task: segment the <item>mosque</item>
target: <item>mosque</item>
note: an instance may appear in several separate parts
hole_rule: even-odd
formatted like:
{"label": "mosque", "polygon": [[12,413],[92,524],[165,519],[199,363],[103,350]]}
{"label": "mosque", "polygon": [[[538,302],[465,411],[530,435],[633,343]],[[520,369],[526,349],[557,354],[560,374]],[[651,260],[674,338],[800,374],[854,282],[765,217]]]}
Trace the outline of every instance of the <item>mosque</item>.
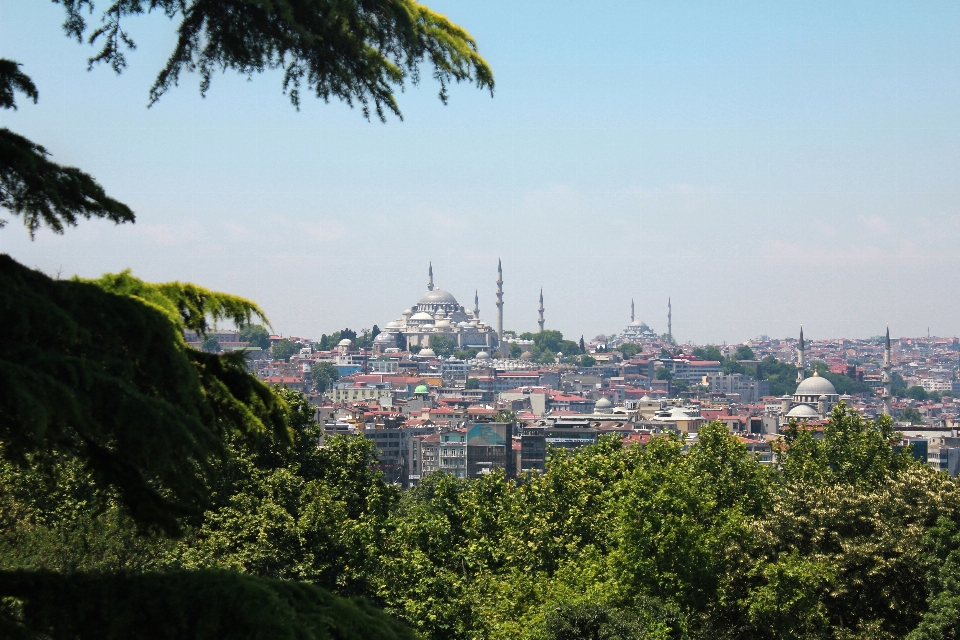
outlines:
{"label": "mosque", "polygon": [[628,343],[640,344],[644,341],[656,340],[660,337],[643,321],[635,319],[635,308],[633,299],[631,299],[630,323],[611,343],[612,346],[617,346],[621,344]]}
{"label": "mosque", "polygon": [[813,420],[822,420],[827,418],[835,405],[841,400],[850,401],[850,396],[840,397],[832,383],[814,370],[812,377],[806,378],[803,330],[801,326],[798,353],[797,367],[798,371],[797,376],[798,385],[793,397],[785,395],[781,398],[780,427],[785,426],[792,420],[802,421]]}
{"label": "mosque", "polygon": [[479,348],[489,357],[490,352],[499,350],[502,331],[503,290],[502,265],[498,264],[498,325],[497,330],[480,319],[479,298],[476,292],[473,311],[465,309],[451,293],[434,286],[432,262],[429,267],[427,291],[416,304],[405,310],[399,318],[387,324],[374,341],[374,351],[383,354],[399,351],[400,335],[404,338],[407,346],[422,346],[419,356],[431,357],[435,355],[429,344],[432,336],[443,335],[453,339],[458,349]]}

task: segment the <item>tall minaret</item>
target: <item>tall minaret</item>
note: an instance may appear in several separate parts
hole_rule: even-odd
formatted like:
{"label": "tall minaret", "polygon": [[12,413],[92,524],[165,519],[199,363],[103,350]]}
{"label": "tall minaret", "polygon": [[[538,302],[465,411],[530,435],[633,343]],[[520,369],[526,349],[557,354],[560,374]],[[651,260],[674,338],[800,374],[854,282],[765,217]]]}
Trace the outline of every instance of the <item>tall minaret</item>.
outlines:
{"label": "tall minaret", "polygon": [[503,337],[503,294],[502,265],[501,261],[498,258],[497,300],[496,304],[498,311],[497,329],[498,335],[498,351],[499,349],[502,355],[504,353],[503,344],[504,346]]}
{"label": "tall minaret", "polygon": [[429,269],[428,274],[429,274],[428,289],[429,291],[433,291],[435,287],[434,288],[433,276],[432,261],[430,261]]}
{"label": "tall minaret", "polygon": [[474,317],[475,320],[479,320],[479,304],[478,291],[475,290],[475,306],[473,311]]}
{"label": "tall minaret", "polygon": [[631,302],[631,313],[630,317],[631,325],[635,320],[635,312],[634,301],[632,297]]}
{"label": "tall minaret", "polygon": [[891,344],[890,340],[889,327],[887,327],[884,352],[883,371],[882,375],[883,395],[883,414],[892,416],[892,380],[891,371],[892,367],[891,356]]}
{"label": "tall minaret", "polygon": [[544,315],[543,294],[541,287],[539,302],[539,317],[538,321],[540,332],[543,332],[545,323]]}
{"label": "tall minaret", "polygon": [[803,329],[801,325],[800,334],[797,366],[798,370],[797,375],[797,382],[798,384],[804,380],[805,376],[805,361],[804,344]]}
{"label": "tall minaret", "polygon": [[668,336],[671,343],[673,343],[672,326],[672,306],[670,297],[668,297]]}

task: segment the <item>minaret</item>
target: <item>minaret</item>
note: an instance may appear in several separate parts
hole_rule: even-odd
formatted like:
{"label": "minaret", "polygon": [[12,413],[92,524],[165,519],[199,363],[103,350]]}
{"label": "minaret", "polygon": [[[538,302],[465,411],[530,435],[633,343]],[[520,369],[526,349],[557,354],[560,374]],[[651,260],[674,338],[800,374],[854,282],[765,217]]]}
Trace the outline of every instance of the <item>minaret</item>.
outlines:
{"label": "minaret", "polygon": [[501,261],[498,258],[497,300],[496,304],[498,311],[497,329],[498,335],[498,349],[502,354],[504,353],[503,346],[504,345],[503,338],[503,294],[502,265]]}
{"label": "minaret", "polygon": [[428,289],[429,291],[433,291],[435,287],[434,288],[433,276],[432,261],[430,261],[430,264],[428,274],[429,274]]}
{"label": "minaret", "polygon": [[539,302],[539,317],[538,321],[540,332],[543,332],[545,323],[544,315],[543,296],[542,288],[541,287]]}
{"label": "minaret", "polygon": [[889,331],[889,327],[887,327],[884,352],[883,371],[881,379],[883,387],[883,414],[892,416],[892,391],[891,387],[892,383],[891,368],[892,370],[891,353],[891,347]]}
{"label": "minaret", "polygon": [[479,320],[479,304],[478,291],[475,290],[475,306],[473,311],[474,317],[475,320]]}
{"label": "minaret", "polygon": [[672,325],[672,306],[670,297],[668,297],[668,332],[669,341],[673,344]]}
{"label": "minaret", "polygon": [[801,325],[800,333],[797,368],[798,368],[797,377],[797,382],[798,384],[804,380],[805,376],[805,361],[804,344],[803,329]]}
{"label": "minaret", "polygon": [[630,320],[632,325],[635,320],[635,312],[634,301],[635,300],[631,299],[631,311]]}

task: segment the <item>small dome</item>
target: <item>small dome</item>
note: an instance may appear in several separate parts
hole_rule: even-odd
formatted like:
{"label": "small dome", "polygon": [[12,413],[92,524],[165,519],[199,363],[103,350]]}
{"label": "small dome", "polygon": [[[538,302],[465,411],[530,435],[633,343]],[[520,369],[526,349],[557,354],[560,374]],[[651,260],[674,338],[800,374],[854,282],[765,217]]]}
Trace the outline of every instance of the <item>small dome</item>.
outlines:
{"label": "small dome", "polygon": [[595,412],[599,412],[601,410],[612,410],[613,404],[610,399],[604,396],[599,399],[595,404]]}
{"label": "small dome", "polygon": [[344,346],[349,347],[352,343],[351,339],[345,338],[340,341],[339,340],[338,346]]}
{"label": "small dome", "polygon": [[412,315],[412,311],[411,309],[407,309],[403,311],[402,315],[404,316],[408,316]]}
{"label": "small dome", "polygon": [[430,348],[428,347],[421,350],[418,354],[419,357],[424,358],[436,358],[436,353]]}
{"label": "small dome", "polygon": [[459,306],[454,296],[448,292],[438,289],[434,289],[433,291],[429,291],[419,300],[418,305],[435,305],[439,304]]}
{"label": "small dome", "polygon": [[520,355],[521,360],[531,360],[533,357],[532,353],[529,351],[525,351]]}
{"label": "small dome", "polygon": [[414,395],[425,395],[429,394],[429,389],[426,385],[422,384],[416,387],[414,391]]}
{"label": "small dome", "polygon": [[836,390],[833,384],[827,379],[815,374],[815,375],[802,381],[798,386],[794,396],[813,396],[818,397],[822,395],[832,396],[837,394]]}
{"label": "small dome", "polygon": [[388,332],[380,332],[374,340],[374,344],[396,344],[396,337],[392,334]]}
{"label": "small dome", "polygon": [[401,326],[398,322],[394,321],[390,321],[385,327],[386,330],[396,329],[400,329],[402,327]]}
{"label": "small dome", "polygon": [[799,404],[790,410],[786,415],[788,418],[807,419],[819,419],[819,415],[817,411],[808,405],[804,404]]}
{"label": "small dome", "polygon": [[477,353],[476,358],[478,360],[488,360],[490,359],[490,355],[487,351],[481,351]]}
{"label": "small dome", "polygon": [[428,313],[424,312],[419,312],[415,314],[409,319],[412,321],[424,321],[433,323],[434,317]]}

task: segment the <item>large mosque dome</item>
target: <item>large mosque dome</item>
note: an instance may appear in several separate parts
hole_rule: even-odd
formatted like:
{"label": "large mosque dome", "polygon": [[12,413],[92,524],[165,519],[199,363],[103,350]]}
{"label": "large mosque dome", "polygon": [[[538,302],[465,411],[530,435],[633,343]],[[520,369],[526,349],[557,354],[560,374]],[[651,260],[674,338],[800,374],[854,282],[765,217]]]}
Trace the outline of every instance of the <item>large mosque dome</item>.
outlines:
{"label": "large mosque dome", "polygon": [[454,296],[449,292],[439,289],[435,289],[427,292],[418,302],[418,306],[422,307],[432,305],[448,305],[459,306],[459,304]]}
{"label": "large mosque dome", "polygon": [[813,376],[805,379],[798,385],[794,396],[814,396],[818,398],[822,395],[832,396],[838,394],[833,384],[825,378],[818,375]]}

